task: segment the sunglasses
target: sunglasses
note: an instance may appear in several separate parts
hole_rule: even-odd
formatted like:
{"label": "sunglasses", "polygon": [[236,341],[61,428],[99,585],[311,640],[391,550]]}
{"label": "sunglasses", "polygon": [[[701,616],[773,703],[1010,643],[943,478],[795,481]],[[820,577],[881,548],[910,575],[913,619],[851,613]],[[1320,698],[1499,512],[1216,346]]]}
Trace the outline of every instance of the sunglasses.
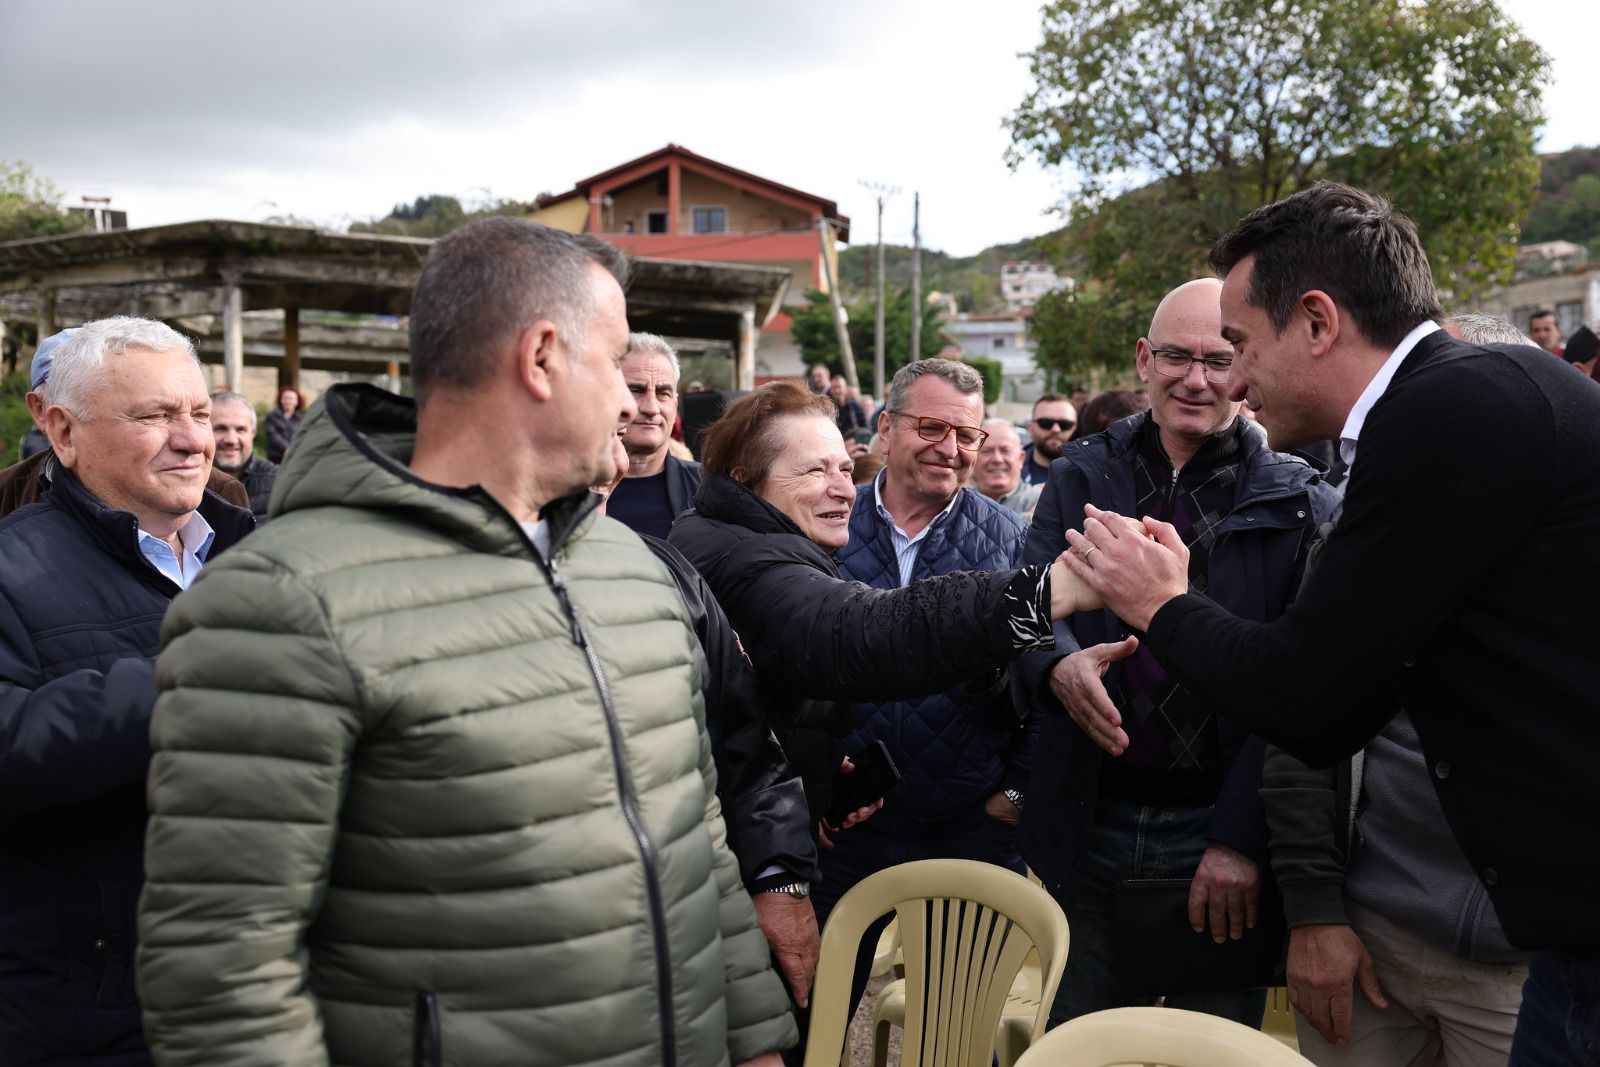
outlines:
{"label": "sunglasses", "polygon": [[1042,429],[1048,431],[1059,429],[1066,431],[1072,430],[1076,425],[1075,421],[1062,418],[1036,417],[1033,421]]}

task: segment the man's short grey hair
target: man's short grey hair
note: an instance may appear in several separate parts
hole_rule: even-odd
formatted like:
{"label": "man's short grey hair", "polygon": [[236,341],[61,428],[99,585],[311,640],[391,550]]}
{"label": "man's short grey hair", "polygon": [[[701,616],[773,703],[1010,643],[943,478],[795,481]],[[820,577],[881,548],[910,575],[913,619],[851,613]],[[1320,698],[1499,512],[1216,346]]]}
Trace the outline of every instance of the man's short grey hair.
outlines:
{"label": "man's short grey hair", "polygon": [[255,408],[248,398],[238,392],[227,390],[219,390],[210,394],[214,412],[217,406],[225,402],[241,404],[249,414],[250,424],[253,433],[257,424],[257,416]]}
{"label": "man's short grey hair", "polygon": [[984,383],[981,374],[971,366],[958,361],[934,357],[915,361],[900,369],[893,377],[888,393],[887,409],[903,412],[912,383],[923,376],[933,376],[947,381],[964,395],[982,395]]}
{"label": "man's short grey hair", "polygon": [[993,436],[996,432],[1009,431],[1020,447],[1020,436],[1015,425],[1011,421],[1001,417],[991,417],[983,419],[979,428]]}
{"label": "man's short grey hair", "polygon": [[658,354],[666,358],[672,366],[674,386],[681,380],[681,363],[675,350],[661,335],[645,332],[634,332],[629,335],[627,354],[644,353]]}
{"label": "man's short grey hair", "polygon": [[1447,322],[1455,324],[1462,340],[1475,344],[1488,344],[1500,343],[1538,347],[1533,341],[1503,317],[1473,312],[1452,316]]}
{"label": "man's short grey hair", "polygon": [[625,289],[628,276],[627,258],[620,250],[591,235],[571,234],[524,219],[500,216],[473,221],[437,241],[428,254],[414,291],[409,326],[410,359],[413,388],[419,403],[438,385],[466,389],[486,382],[499,359],[525,328],[542,319],[554,324],[566,346],[577,347],[595,310],[590,274],[593,265],[606,270]]}
{"label": "man's short grey hair", "polygon": [[78,419],[89,418],[87,402],[96,385],[103,377],[102,370],[107,357],[121,355],[130,350],[154,352],[183,351],[200,367],[193,345],[188,338],[163,322],[123,315],[87,322],[55,349],[49,377],[40,390],[47,404],[61,406]]}

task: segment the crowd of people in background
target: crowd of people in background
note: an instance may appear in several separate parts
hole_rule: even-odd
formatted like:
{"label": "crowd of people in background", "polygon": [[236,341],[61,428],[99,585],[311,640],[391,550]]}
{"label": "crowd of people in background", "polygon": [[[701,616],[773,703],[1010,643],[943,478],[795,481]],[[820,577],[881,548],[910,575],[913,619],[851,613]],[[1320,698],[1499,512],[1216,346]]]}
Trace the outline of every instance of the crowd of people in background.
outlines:
{"label": "crowd of people in background", "polygon": [[[628,330],[626,258],[603,241],[501,216],[473,222],[433,244],[416,287],[409,324],[413,399],[363,384],[334,384],[312,405],[286,385],[262,415],[237,391],[211,391],[189,338],[150,319],[104,318],[44,339],[32,358],[30,439],[0,492],[0,1064],[20,1065],[797,1064],[802,1053],[822,927],[844,893],[879,870],[919,858],[963,858],[1034,875],[1067,914],[1072,942],[1051,1025],[1108,1007],[1157,1001],[1259,1026],[1269,983],[1287,983],[1303,1052],[1317,1065],[1592,1065],[1600,1035],[1600,813],[1589,783],[1600,756],[1600,666],[1591,633],[1600,577],[1600,339],[1535,314],[1529,335],[1489,315],[1444,315],[1414,228],[1376,195],[1323,182],[1244,218],[1212,251],[1214,273],[1171,290],[1127,347],[1139,388],[1042,394],[1019,423],[985,409],[983,377],[955,359],[911,361],[873,398],[824,365],[738,396],[695,441],[682,440],[679,356],[666,338]],[[1155,885],[1200,938],[1268,946],[1248,972],[1182,968],[1120,916]],[[891,762],[893,786],[866,798],[850,784]],[[850,1004],[862,999],[877,937],[858,952]]]}

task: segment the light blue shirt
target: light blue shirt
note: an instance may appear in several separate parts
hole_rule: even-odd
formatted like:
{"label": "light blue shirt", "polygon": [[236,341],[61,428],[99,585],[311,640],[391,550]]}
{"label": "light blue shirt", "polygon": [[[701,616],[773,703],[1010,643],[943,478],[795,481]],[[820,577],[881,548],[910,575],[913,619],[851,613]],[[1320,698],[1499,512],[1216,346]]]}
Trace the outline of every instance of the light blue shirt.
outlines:
{"label": "light blue shirt", "polygon": [[215,531],[197,510],[178,532],[182,553],[181,560],[167,542],[140,529],[138,533],[140,552],[153,566],[182,589],[187,589],[197,575],[209,552],[215,537]]}
{"label": "light blue shirt", "polygon": [[932,529],[951,512],[959,492],[949,501],[943,510],[926,524],[914,537],[901,529],[883,503],[882,491],[887,472],[886,468],[880,471],[873,484],[877,513],[889,527],[893,546],[896,554],[901,586],[909,584],[920,551],[921,543]]}

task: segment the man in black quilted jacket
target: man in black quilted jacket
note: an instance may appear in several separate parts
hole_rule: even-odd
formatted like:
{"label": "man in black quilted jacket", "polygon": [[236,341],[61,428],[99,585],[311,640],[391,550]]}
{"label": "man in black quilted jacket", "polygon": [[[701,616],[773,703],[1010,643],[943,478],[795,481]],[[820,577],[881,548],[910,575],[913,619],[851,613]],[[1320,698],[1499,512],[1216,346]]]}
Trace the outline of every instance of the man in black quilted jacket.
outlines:
{"label": "man in black quilted jacket", "polygon": [[148,1063],[134,982],[135,910],[143,874],[144,796],[159,628],[171,599],[194,580],[200,568],[252,529],[251,515],[206,492],[213,447],[206,382],[189,341],[161,323],[127,317],[88,322],[56,348],[43,420],[51,440],[47,490],[0,525],[0,774],[0,1064],[70,1064],[80,1067],[142,1067]]}

